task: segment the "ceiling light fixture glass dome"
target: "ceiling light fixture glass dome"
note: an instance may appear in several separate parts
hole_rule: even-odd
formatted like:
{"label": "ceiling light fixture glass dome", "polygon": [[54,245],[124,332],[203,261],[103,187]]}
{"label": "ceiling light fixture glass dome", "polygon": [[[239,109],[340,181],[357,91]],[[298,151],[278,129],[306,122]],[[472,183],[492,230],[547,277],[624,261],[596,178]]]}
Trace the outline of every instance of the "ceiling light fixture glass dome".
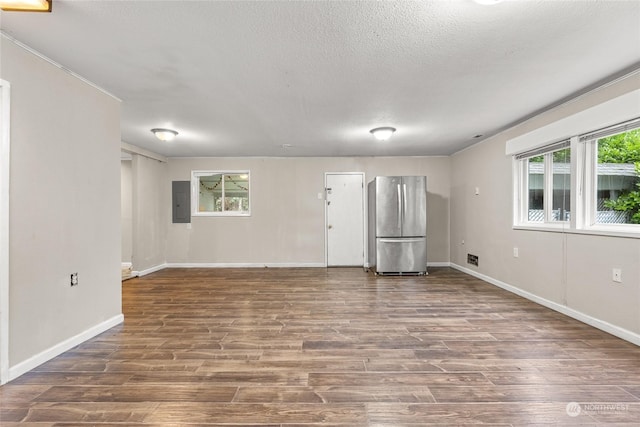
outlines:
{"label": "ceiling light fixture glass dome", "polygon": [[151,129],[151,131],[159,140],[164,141],[172,141],[178,134],[178,132],[174,130],[169,129],[157,128],[153,128],[155,129]]}
{"label": "ceiling light fixture glass dome", "polygon": [[388,140],[396,130],[394,127],[390,127],[386,126],[388,127],[380,127],[370,130],[370,132],[377,140],[384,141]]}

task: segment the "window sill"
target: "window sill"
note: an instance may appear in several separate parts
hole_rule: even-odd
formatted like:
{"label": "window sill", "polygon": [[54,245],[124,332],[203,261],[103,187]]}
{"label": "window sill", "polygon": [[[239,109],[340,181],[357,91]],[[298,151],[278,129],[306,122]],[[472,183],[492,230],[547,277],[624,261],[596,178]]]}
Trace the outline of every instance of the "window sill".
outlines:
{"label": "window sill", "polygon": [[549,232],[576,234],[600,236],[611,237],[640,239],[640,228],[636,231],[621,230],[613,228],[574,229],[566,227],[556,227],[546,224],[541,226],[529,225],[515,225],[511,228],[514,230]]}
{"label": "window sill", "polygon": [[192,214],[193,217],[250,217],[252,213],[248,212],[197,212]]}

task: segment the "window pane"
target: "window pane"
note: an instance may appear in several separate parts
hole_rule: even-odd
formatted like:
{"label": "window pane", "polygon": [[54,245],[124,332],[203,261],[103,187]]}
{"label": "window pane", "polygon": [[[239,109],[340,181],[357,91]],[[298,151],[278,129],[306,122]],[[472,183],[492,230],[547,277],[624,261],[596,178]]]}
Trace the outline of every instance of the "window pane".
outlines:
{"label": "window pane", "polygon": [[193,215],[208,216],[250,216],[250,202],[249,198],[250,182],[250,171],[236,171],[232,172],[218,171],[192,171],[192,184],[194,189],[198,189],[197,205],[194,209]]}
{"label": "window pane", "polygon": [[535,222],[544,222],[544,156],[536,156],[527,160],[528,186],[528,203],[527,207],[528,211],[528,221]]}
{"label": "window pane", "polygon": [[551,221],[570,221],[570,187],[571,183],[570,174],[570,148],[552,152],[553,164],[553,189],[552,204]]}
{"label": "window pane", "polygon": [[224,211],[249,211],[249,174],[231,174],[229,175],[225,175],[225,202]]}
{"label": "window pane", "polygon": [[222,189],[223,175],[217,174],[218,175],[202,176],[199,179],[199,212],[222,212]]}
{"label": "window pane", "polygon": [[640,224],[640,128],[597,140],[597,146],[598,158],[596,174],[597,178],[596,191],[596,222],[606,224]]}

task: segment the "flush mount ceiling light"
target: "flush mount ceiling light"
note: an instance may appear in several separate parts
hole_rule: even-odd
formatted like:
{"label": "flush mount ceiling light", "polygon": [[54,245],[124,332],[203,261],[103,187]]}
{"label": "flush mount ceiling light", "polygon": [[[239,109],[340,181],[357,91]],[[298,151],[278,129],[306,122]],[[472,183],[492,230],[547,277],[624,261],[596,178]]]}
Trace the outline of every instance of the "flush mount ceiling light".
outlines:
{"label": "flush mount ceiling light", "polygon": [[151,129],[151,131],[159,140],[164,141],[172,141],[178,134],[178,132],[174,130],[169,129],[157,128],[153,128],[155,129]]}
{"label": "flush mount ceiling light", "polygon": [[52,8],[52,0],[0,0],[0,9],[4,11],[11,11],[34,12],[51,12]]}
{"label": "flush mount ceiling light", "polygon": [[379,127],[371,130],[370,131],[370,132],[377,140],[384,141],[388,140],[396,130],[395,128],[391,127]]}

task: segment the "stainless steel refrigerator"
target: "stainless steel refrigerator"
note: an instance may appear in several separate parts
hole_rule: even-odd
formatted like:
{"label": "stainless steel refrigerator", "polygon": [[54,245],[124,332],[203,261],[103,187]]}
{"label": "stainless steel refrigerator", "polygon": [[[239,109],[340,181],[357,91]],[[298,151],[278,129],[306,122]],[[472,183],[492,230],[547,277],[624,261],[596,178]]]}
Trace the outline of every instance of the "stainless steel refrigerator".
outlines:
{"label": "stainless steel refrigerator", "polygon": [[427,193],[426,176],[390,176],[388,177],[377,177],[368,184],[368,258],[369,268],[379,274],[427,274],[427,239],[426,235],[427,223],[426,207]]}

